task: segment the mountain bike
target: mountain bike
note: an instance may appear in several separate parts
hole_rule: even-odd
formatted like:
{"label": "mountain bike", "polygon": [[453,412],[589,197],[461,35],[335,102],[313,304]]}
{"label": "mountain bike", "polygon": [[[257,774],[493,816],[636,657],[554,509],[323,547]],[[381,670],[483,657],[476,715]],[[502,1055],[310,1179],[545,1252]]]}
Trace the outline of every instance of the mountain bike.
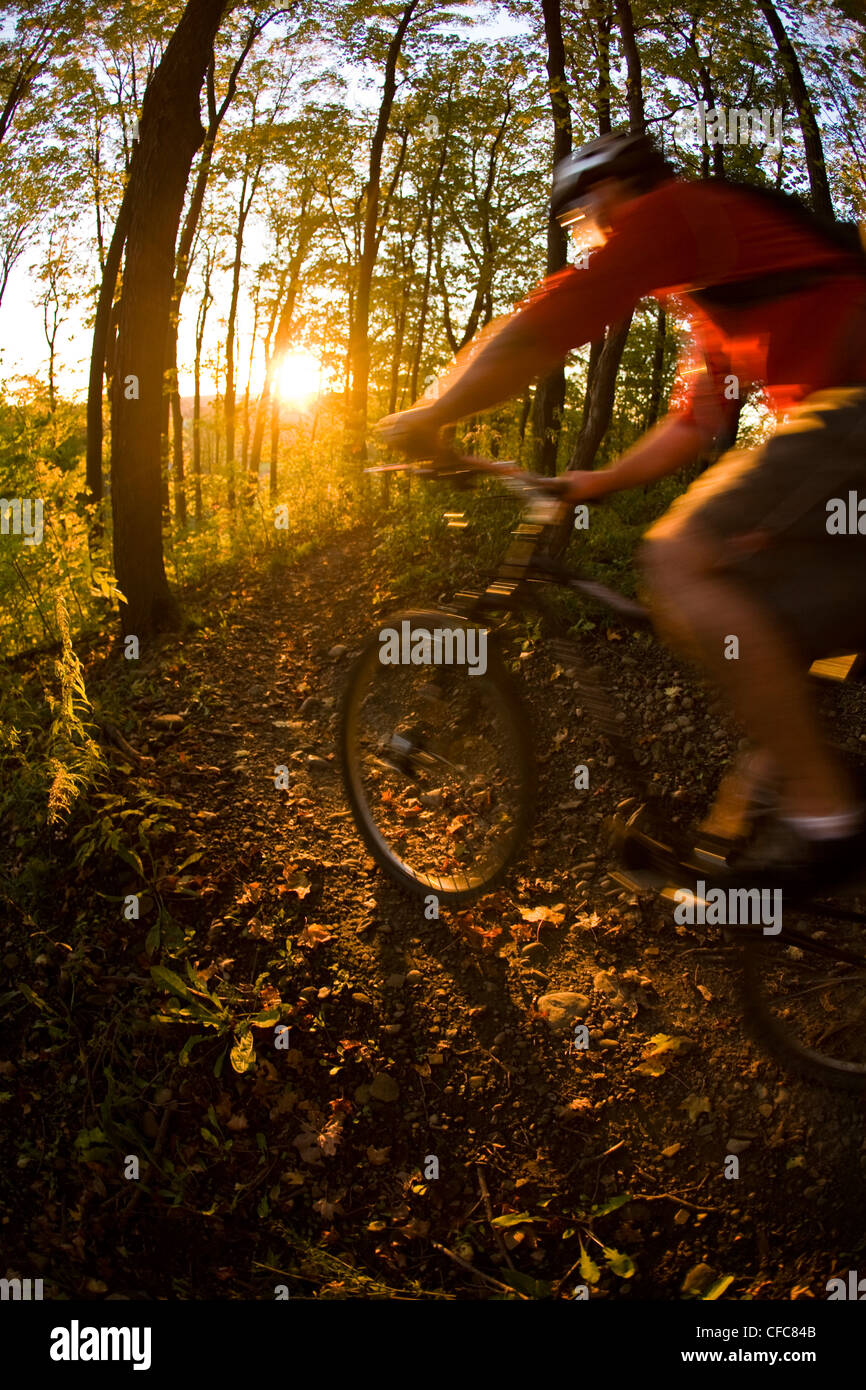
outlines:
{"label": "mountain bike", "polygon": [[[432,466],[390,465],[369,472],[402,470],[466,489],[491,476],[521,501],[520,516],[500,565],[482,589],[457,595],[452,605],[395,612],[368,636],[351,668],[340,708],[339,753],[345,788],[355,824],[374,860],[399,888],[452,907],[472,901],[502,881],[531,832],[537,790],[531,715],[511,668],[511,635],[517,620],[534,617],[558,662],[572,670],[577,702],[610,749],[632,792],[628,818],[614,816],[607,824],[608,847],[617,860],[607,875],[630,889],[672,901],[678,888],[691,889],[701,873],[709,883],[720,860],[717,844],[696,855],[673,827],[673,809],[654,791],[647,755],[630,744],[625,721],[593,665],[550,599],[555,590],[565,590],[631,629],[650,628],[649,614],[640,603],[564,564],[561,557],[572,509],[551,495],[546,481],[505,462],[450,455]],[[866,918],[859,894],[866,896],[866,875],[839,899],[797,901],[796,916],[810,920],[767,937],[760,926],[723,926],[722,940],[740,951],[745,1015],[754,1037],[783,1062],[814,1079],[866,1094]],[[772,787],[756,786],[748,813],[751,823],[773,813]]]}

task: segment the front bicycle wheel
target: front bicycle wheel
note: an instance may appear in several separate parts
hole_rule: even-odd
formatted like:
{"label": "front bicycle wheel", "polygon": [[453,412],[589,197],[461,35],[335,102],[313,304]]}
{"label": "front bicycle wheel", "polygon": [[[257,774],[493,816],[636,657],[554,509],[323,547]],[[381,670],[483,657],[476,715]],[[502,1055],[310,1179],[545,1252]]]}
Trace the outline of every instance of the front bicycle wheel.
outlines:
{"label": "front bicycle wheel", "polygon": [[784,1064],[806,1077],[842,1090],[866,1093],[866,919],[860,899],[841,905],[811,904],[803,909],[810,917],[794,930],[786,930],[777,937],[756,937],[747,941],[743,955],[743,984],[747,1023],[755,1039]]}
{"label": "front bicycle wheel", "polygon": [[463,664],[383,664],[381,630],[371,634],[352,669],[342,703],[339,737],[339,752],[345,788],[356,825],[372,857],[397,885],[419,895],[435,894],[439,900],[454,905],[475,898],[500,880],[527,838],[534,804],[534,764],[527,716],[515,686],[485,628],[466,619],[442,612],[403,612],[387,619],[387,627],[400,633],[408,621],[410,632],[463,631],[462,642],[454,640],[454,651],[485,651],[485,668]]}

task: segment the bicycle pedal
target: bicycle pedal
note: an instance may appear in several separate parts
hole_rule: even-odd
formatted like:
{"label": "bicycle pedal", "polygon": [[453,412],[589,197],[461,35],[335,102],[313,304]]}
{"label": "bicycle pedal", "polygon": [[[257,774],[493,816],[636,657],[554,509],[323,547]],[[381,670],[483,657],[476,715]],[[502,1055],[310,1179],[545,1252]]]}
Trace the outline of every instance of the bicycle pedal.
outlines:
{"label": "bicycle pedal", "polygon": [[669,882],[669,876],[649,868],[641,869],[624,869],[619,867],[608,871],[607,877],[622,887],[640,893],[656,895],[664,889]]}
{"label": "bicycle pedal", "polygon": [[395,773],[412,781],[416,780],[416,774],[408,761],[398,757],[390,758],[377,756],[371,759],[374,766],[387,771]]}
{"label": "bicycle pedal", "polygon": [[693,867],[699,871],[703,870],[712,873],[726,872],[728,865],[728,856],[736,842],[724,840],[720,837],[706,835],[700,837],[693,847],[691,853],[692,864],[688,867]]}

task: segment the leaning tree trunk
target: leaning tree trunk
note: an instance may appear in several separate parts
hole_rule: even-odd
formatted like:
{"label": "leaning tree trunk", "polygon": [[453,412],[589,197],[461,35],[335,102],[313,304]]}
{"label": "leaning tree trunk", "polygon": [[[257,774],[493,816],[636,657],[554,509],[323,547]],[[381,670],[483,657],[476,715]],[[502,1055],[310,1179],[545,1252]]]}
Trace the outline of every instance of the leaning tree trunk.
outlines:
{"label": "leaning tree trunk", "polygon": [[101,501],[103,494],[102,450],[103,446],[103,382],[107,358],[114,296],[129,223],[132,197],[128,181],[105,261],[94,323],[89,378],[87,408],[86,484],[90,499],[95,502]]}
{"label": "leaning tree trunk", "polygon": [[179,614],[169,589],[163,561],[160,495],[160,445],[164,358],[172,295],[175,245],[191,163],[204,138],[199,111],[199,94],[226,0],[190,0],[144,95],[138,148],[130,177],[131,206],[112,392],[112,439],[111,462],[115,574],[126,603],[122,618],[124,631],[141,637],[176,623]]}
{"label": "leaning tree trunk", "polygon": [[212,298],[210,287],[212,268],[211,259],[206,259],[202,301],[197,314],[196,327],[194,370],[193,437],[193,462],[195,519],[197,524],[201,524],[202,514],[201,463],[201,363],[205,328],[208,311]]}
{"label": "leaning tree trunk", "polygon": [[[180,304],[188,282],[191,255],[208,185],[216,139],[224,117],[235,96],[240,72],[263,26],[260,20],[254,19],[250,25],[244,45],[230,73],[224,98],[218,108],[216,102],[215,79],[215,59],[212,51],[207,68],[206,83],[208,122],[198,167],[176,251],[173,293],[166,356],[167,371],[176,360]],[[172,401],[172,416],[176,406]]]}
{"label": "leaning tree trunk", "polygon": [[773,36],[798,115],[802,135],[814,212],[830,221],[834,221],[834,212],[827,175],[822,141],[815,113],[796,52],[772,0],[756,0]]}
{"label": "leaning tree trunk", "polygon": [[265,427],[270,413],[272,420],[271,403],[272,397],[276,398],[276,377],[282,365],[289,344],[306,252],[310,237],[309,232],[299,234],[299,241],[288,269],[288,287],[273,337],[272,347],[266,362],[265,378],[259,398],[252,438],[248,468],[250,486],[258,486]]}
{"label": "leaning tree trunk", "polygon": [[615,397],[617,374],[633,316],[631,312],[625,319],[609,327],[597,358],[596,370],[593,377],[591,396],[581,426],[574,452],[569,465],[569,470],[584,470],[592,468],[599,449],[610,423]]}
{"label": "leaning tree trunk", "polygon": [[[553,151],[554,163],[564,158],[572,148],[572,133],[569,101],[566,83],[565,54],[562,32],[560,0],[542,0],[547,48],[547,68],[549,92],[553,122]],[[565,399],[565,365],[560,365],[539,382],[534,395],[533,425],[536,442],[536,468],[539,473],[555,475],[562,415]],[[548,218],[546,271],[549,276],[564,268],[567,263],[567,235],[552,216]]]}

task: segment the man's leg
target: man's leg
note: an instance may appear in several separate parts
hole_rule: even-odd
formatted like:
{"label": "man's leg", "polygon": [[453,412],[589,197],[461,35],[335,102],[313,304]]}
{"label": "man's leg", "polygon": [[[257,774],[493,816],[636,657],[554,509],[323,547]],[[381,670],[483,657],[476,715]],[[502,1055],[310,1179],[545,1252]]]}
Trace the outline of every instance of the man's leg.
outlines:
{"label": "man's leg", "polygon": [[[804,666],[767,610],[722,569],[731,556],[730,543],[713,537],[696,519],[671,517],[657,523],[645,544],[643,557],[653,613],[664,639],[698,661],[718,687],[727,693],[734,709],[756,746],[768,751],[782,775],[780,811],[785,818],[850,817],[859,807],[851,779],[824,742],[811,705]],[[734,660],[725,655],[730,636],[738,638],[738,655]]]}
{"label": "man's leg", "polygon": [[769,750],[750,748],[737,757],[732,767],[724,776],[718,788],[713,802],[699,826],[701,834],[732,842],[746,838],[751,825],[755,804],[768,797],[768,804],[776,805],[770,790],[778,785],[778,776],[775,763]]}

